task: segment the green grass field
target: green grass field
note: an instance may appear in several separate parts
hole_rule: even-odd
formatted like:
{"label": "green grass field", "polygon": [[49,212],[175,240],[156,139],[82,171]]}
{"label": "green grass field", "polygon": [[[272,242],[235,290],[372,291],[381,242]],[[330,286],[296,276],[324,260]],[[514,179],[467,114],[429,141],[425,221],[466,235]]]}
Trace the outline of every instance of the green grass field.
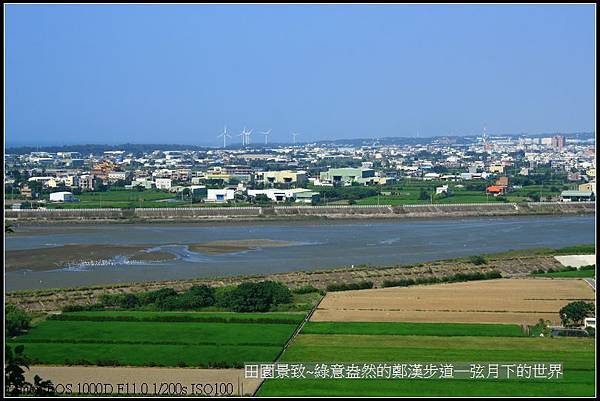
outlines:
{"label": "green grass field", "polygon": [[93,311],[71,312],[64,312],[60,315],[65,319],[71,318],[77,320],[89,318],[88,320],[98,319],[98,317],[105,319],[115,318],[115,320],[126,318],[131,318],[148,321],[157,320],[164,318],[174,318],[189,319],[190,322],[195,322],[210,321],[215,319],[223,319],[227,321],[240,322],[240,321],[251,320],[255,323],[270,323],[271,321],[284,322],[291,324],[298,324],[304,319],[305,313],[286,313],[282,312],[274,313],[246,313],[224,312],[187,312],[167,311],[163,312],[147,311],[112,311]]}
{"label": "green grass field", "polygon": [[[25,354],[35,363],[46,364],[76,364],[142,366],[210,366],[231,367],[240,366],[246,361],[273,361],[297,326],[303,314],[253,314],[211,313],[204,315],[221,316],[225,315],[248,321],[243,323],[200,322],[108,321],[76,320],[46,320],[31,329],[28,333],[8,342],[13,345],[25,344]],[[162,315],[162,312],[115,312],[97,312],[105,317]],[[260,315],[260,319],[275,320],[285,316],[291,317],[296,323],[257,323],[252,320]],[[69,315],[92,318],[95,312],[70,313]],[[184,313],[188,316],[202,314]],[[171,316],[177,313],[166,313]]]}
{"label": "green grass field", "polygon": [[482,336],[505,337],[519,337],[524,335],[521,329],[518,325],[508,324],[469,324],[447,323],[399,323],[395,322],[375,323],[335,322],[309,322],[304,326],[302,334],[344,334],[377,335],[411,335],[434,336]]}
{"label": "green grass field", "polygon": [[[325,363],[344,362],[387,363],[432,362],[466,363],[539,362],[559,362],[563,364],[564,375],[562,380],[517,381],[513,380],[494,381],[490,380],[443,380],[439,379],[421,380],[314,380],[287,380],[277,379],[267,380],[259,390],[258,396],[593,396],[595,387],[594,340],[581,338],[488,337],[401,335],[376,335],[300,334],[281,357],[280,362],[318,362]],[[357,331],[367,331],[371,329],[357,329]]]}
{"label": "green grass field", "polygon": [[[425,190],[429,195],[434,194],[433,199],[434,204],[480,203],[491,203],[500,202],[499,198],[485,194],[485,189],[477,190],[456,187],[457,184],[470,185],[467,181],[461,182],[449,182],[437,180],[430,181],[404,180],[399,184],[381,187],[382,192],[388,192],[392,193],[388,195],[372,196],[357,200],[355,204],[364,205],[398,205],[421,204],[428,204],[432,203],[432,199],[419,199],[421,189]],[[508,192],[505,197],[508,202],[522,202],[530,200],[527,195],[533,193],[545,196],[556,196],[560,194],[560,184],[555,191],[551,191],[552,185],[541,186],[539,185],[530,185],[525,187]],[[435,188],[443,185],[448,185],[452,193],[450,197],[435,196]]]}
{"label": "green grass field", "polygon": [[74,195],[80,202],[66,203],[48,203],[47,208],[62,208],[66,209],[79,208],[119,208],[142,207],[164,207],[189,206],[190,202],[186,201],[177,200],[170,202],[160,202],[160,200],[171,199],[176,199],[176,194],[157,190],[147,190],[143,191],[116,189],[103,192],[84,192],[79,195]]}
{"label": "green grass field", "polygon": [[546,273],[538,273],[532,274],[532,276],[539,277],[572,278],[591,278],[595,277],[595,270],[576,270],[574,271],[565,271]]}
{"label": "green grass field", "polygon": [[75,196],[82,202],[91,201],[97,201],[95,202],[103,201],[107,202],[114,201],[137,201],[141,200],[146,201],[151,201],[165,199],[175,198],[176,194],[157,190],[146,190],[142,191],[132,190],[124,190],[114,189],[104,192],[84,192],[80,195]]}

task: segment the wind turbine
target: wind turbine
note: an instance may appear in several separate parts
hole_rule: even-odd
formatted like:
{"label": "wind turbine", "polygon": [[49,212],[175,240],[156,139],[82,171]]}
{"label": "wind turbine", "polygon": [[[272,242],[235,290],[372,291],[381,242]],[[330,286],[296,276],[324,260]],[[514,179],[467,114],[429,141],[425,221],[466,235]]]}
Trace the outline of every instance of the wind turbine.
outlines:
{"label": "wind turbine", "polygon": [[242,141],[242,146],[245,146],[246,144],[246,130],[245,126],[243,130],[239,135],[237,135],[241,137]]}
{"label": "wind turbine", "polygon": [[231,138],[231,134],[230,136],[227,132],[227,127],[225,126],[222,134],[218,135],[218,138],[223,137],[223,148],[226,148],[227,144],[227,138]]}
{"label": "wind turbine", "polygon": [[246,145],[249,145],[250,143],[250,136],[253,130],[251,129],[250,131],[246,132],[245,131],[246,139]]}
{"label": "wind turbine", "polygon": [[265,145],[269,144],[268,143],[268,137],[271,131],[271,129],[270,129],[267,131],[260,132],[265,136]]}
{"label": "wind turbine", "polygon": [[293,143],[296,144],[296,137],[301,134],[297,133],[294,132],[292,133]]}

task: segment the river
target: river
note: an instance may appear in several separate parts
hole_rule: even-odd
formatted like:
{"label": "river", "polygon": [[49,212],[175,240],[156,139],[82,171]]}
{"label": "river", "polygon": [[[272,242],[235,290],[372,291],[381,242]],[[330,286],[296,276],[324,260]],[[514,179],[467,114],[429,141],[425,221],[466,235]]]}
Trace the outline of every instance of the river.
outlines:
{"label": "river", "polygon": [[[375,266],[401,265],[434,260],[528,248],[545,247],[555,248],[578,244],[595,242],[595,216],[546,216],[500,217],[430,220],[370,220],[335,222],[293,223],[187,224],[117,224],[37,226],[18,226],[16,234],[5,236],[5,250],[49,248],[69,244],[151,245],[172,251],[178,259],[163,262],[125,263],[122,258],[115,258],[109,262],[56,269],[49,260],[47,270],[37,271],[26,269],[5,273],[5,290],[66,287],[127,282],[134,282],[234,275],[250,275],[289,271],[322,269],[365,264]],[[185,245],[222,240],[271,240],[292,242],[292,246],[259,248],[236,253],[208,254],[189,252]]]}

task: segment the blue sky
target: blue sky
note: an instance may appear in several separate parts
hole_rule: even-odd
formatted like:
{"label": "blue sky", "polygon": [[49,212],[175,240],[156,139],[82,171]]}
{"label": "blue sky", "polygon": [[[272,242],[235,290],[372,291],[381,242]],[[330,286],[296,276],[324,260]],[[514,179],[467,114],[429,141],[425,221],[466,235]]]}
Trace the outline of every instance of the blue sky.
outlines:
{"label": "blue sky", "polygon": [[[394,136],[478,134],[486,125],[490,134],[591,131],[595,130],[595,10],[593,5],[499,6],[306,5],[6,5],[5,12],[5,138],[6,145],[94,143],[172,143],[216,145],[224,124],[236,135],[245,126],[257,132],[271,128],[273,141],[291,141],[291,131],[300,132],[299,140]],[[263,139],[256,133],[255,142]]]}

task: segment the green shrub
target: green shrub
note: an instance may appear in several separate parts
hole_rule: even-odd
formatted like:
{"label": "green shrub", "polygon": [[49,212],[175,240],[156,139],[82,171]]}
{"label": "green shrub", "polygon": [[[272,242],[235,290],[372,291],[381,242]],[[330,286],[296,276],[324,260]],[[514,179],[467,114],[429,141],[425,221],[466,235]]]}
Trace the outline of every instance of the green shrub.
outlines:
{"label": "green shrub", "polygon": [[140,303],[143,305],[156,304],[160,304],[164,302],[168,299],[174,297],[178,295],[174,289],[170,288],[163,288],[158,290],[146,292],[140,294]]}
{"label": "green shrub", "polygon": [[236,286],[226,286],[224,287],[219,287],[215,289],[215,305],[219,307],[229,309],[231,306],[231,298],[233,293],[236,289]]}
{"label": "green shrub", "polygon": [[271,306],[284,303],[289,303],[293,300],[290,290],[283,284],[271,281],[264,281],[255,283],[249,282],[238,285],[229,295],[229,307],[236,312],[264,312],[269,310]]}
{"label": "green shrub", "polygon": [[299,288],[293,289],[292,292],[296,294],[305,294],[319,292],[321,291],[315,287],[311,285],[307,285]]}
{"label": "green shrub", "polygon": [[327,286],[327,291],[329,292],[344,291],[353,290],[368,289],[373,288],[373,283],[369,281],[362,281],[364,282],[352,283],[332,283]]}
{"label": "green shrub", "polygon": [[382,285],[382,287],[404,287],[408,286],[415,285],[415,280],[411,279],[402,279],[400,280],[385,280]]}
{"label": "green shrub", "polygon": [[31,321],[31,317],[26,311],[19,307],[13,304],[6,304],[5,309],[5,332],[7,337],[12,337],[21,334],[29,329]]}
{"label": "green shrub", "polygon": [[480,265],[487,264],[487,260],[482,256],[480,255],[477,255],[469,257],[469,261],[474,264],[476,265]]}
{"label": "green shrub", "polygon": [[101,303],[95,303],[97,304],[85,305],[67,305],[61,308],[62,312],[74,312],[89,311],[100,310],[104,309],[104,305]]}

